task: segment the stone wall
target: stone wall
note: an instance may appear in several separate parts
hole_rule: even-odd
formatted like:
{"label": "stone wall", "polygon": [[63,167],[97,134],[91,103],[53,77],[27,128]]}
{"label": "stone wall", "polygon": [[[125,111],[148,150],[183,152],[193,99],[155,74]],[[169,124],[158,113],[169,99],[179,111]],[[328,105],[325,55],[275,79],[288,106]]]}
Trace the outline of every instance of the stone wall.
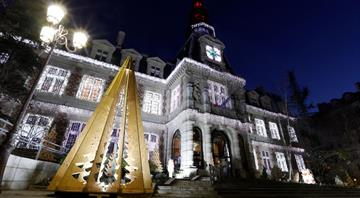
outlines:
{"label": "stone wall", "polygon": [[59,164],[31,159],[13,155],[11,155],[7,163],[2,182],[1,187],[4,190],[8,189],[15,190],[22,190],[26,189],[31,185],[39,184],[44,185],[48,183],[51,178],[56,172],[59,166]]}

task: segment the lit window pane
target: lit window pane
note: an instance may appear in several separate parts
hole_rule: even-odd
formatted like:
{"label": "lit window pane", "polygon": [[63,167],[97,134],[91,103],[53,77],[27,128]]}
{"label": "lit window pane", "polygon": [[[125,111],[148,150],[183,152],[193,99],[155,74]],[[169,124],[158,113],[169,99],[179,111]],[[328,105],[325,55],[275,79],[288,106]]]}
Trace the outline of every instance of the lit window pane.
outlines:
{"label": "lit window pane", "polygon": [[68,128],[67,135],[65,135],[65,139],[63,143],[64,146],[69,149],[73,146],[77,138],[85,126],[85,123],[77,121],[70,121],[69,125],[70,127]]}
{"label": "lit window pane", "polygon": [[288,172],[288,169],[285,156],[284,153],[279,152],[275,152],[276,157],[278,166],[283,172]]}
{"label": "lit window pane", "polygon": [[93,76],[84,75],[81,83],[80,88],[77,94],[77,97],[84,100],[88,100],[94,102],[98,102],[103,92],[104,86],[105,81],[103,79],[92,77]]}
{"label": "lit window pane", "polygon": [[267,135],[264,121],[260,119],[255,118],[255,123],[257,134],[264,137],[267,137]]}
{"label": "lit window pane", "polygon": [[288,131],[290,139],[290,142],[298,142],[297,136],[294,128],[290,126],[288,126]]}
{"label": "lit window pane", "polygon": [[0,64],[4,64],[8,61],[9,57],[9,54],[7,53],[2,52],[4,53],[0,53]]}
{"label": "lit window pane", "polygon": [[174,110],[180,106],[181,99],[180,90],[180,85],[178,85],[172,90],[171,95],[171,105],[170,112],[174,111]]}
{"label": "lit window pane", "polygon": [[37,150],[40,146],[39,144],[49,130],[50,127],[53,120],[53,118],[45,116],[34,114],[27,114],[19,132],[19,136],[20,138],[17,143],[17,147],[22,148],[33,149]]}
{"label": "lit window pane", "polygon": [[45,70],[40,79],[37,88],[37,90],[44,92],[48,92],[60,95],[63,93],[67,84],[70,73],[68,70],[66,70],[56,67],[50,66],[46,66]]}
{"label": "lit window pane", "polygon": [[161,115],[161,94],[155,93],[150,91],[146,91],[145,94],[144,100],[143,109],[144,112],[159,115]]}
{"label": "lit window pane", "polygon": [[280,140],[279,130],[278,129],[277,124],[273,122],[269,122],[269,126],[271,134],[271,137],[274,139],[278,139]]}
{"label": "lit window pane", "polygon": [[209,96],[210,100],[214,105],[219,106],[225,108],[231,108],[231,101],[229,96],[227,93],[227,88],[223,85],[222,84],[211,81],[208,81],[209,91]]}

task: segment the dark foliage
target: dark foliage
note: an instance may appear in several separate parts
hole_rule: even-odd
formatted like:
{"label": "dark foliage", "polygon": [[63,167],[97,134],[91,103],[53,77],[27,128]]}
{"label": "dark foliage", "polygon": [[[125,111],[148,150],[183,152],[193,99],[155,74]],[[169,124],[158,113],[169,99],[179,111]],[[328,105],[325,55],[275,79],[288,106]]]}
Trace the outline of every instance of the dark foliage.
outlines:
{"label": "dark foliage", "polygon": [[45,17],[45,7],[46,5],[43,0],[32,1],[22,0],[17,0],[12,3],[4,12],[0,13],[0,30],[1,34],[0,41],[0,53],[5,53],[9,56],[8,60],[1,64],[0,77],[0,91],[7,94],[16,99],[24,100],[27,90],[24,86],[25,81],[29,78],[33,77],[36,71],[39,71],[41,66],[42,60],[38,55],[39,46],[39,34],[41,27],[44,23]]}

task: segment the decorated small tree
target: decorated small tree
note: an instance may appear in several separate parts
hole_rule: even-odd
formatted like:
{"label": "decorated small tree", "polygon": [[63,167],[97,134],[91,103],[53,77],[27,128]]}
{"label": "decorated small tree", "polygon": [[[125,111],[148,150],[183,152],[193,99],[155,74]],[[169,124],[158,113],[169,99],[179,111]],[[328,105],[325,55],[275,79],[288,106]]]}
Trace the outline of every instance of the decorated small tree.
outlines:
{"label": "decorated small tree", "polygon": [[271,179],[272,179],[276,181],[281,181],[283,176],[282,170],[276,165],[275,164],[271,170]]}
{"label": "decorated small tree", "polygon": [[[45,136],[44,140],[46,140],[43,145],[51,148],[56,149],[54,145],[49,144],[48,142],[55,143],[56,141],[57,134],[56,130],[56,126],[54,125],[51,129],[49,133]],[[39,157],[39,159],[47,161],[57,162],[56,158],[55,158],[54,154],[48,151],[43,149],[44,150],[41,150]]]}
{"label": "decorated small tree", "polygon": [[151,164],[152,163],[155,167],[153,168],[155,168],[154,172],[158,173],[162,173],[163,172],[163,168],[162,164],[160,160],[160,154],[158,150],[159,149],[155,149],[152,153],[150,157]]}

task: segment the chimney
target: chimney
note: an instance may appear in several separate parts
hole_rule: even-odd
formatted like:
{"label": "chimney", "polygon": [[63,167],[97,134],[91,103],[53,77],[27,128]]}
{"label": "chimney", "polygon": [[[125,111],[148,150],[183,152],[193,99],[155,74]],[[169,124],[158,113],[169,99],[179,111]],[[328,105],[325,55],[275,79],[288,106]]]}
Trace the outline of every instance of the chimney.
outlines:
{"label": "chimney", "polygon": [[125,32],[121,31],[118,31],[118,33],[116,41],[116,48],[121,49],[124,41],[125,40],[125,36],[126,36]]}
{"label": "chimney", "polygon": [[356,91],[359,92],[360,92],[360,82],[356,82],[355,84],[356,88]]}

